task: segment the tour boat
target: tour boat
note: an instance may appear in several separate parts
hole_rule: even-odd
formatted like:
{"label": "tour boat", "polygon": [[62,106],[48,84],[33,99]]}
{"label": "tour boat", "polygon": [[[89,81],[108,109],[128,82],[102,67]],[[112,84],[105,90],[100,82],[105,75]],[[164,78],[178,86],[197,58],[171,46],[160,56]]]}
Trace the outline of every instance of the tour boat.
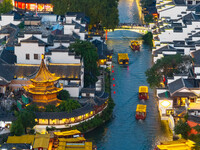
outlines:
{"label": "tour boat", "polygon": [[140,49],[140,45],[138,41],[133,41],[135,40],[131,41],[131,46],[130,46],[133,51],[139,51]]}
{"label": "tour boat", "polygon": [[136,115],[135,116],[138,121],[140,119],[143,120],[146,118],[146,108],[147,106],[146,105],[138,104],[136,110]]}
{"label": "tour boat", "polygon": [[122,63],[122,65],[129,64],[129,60],[128,53],[118,53],[118,62],[121,66]]}
{"label": "tour boat", "polygon": [[148,87],[146,86],[140,86],[139,89],[139,96],[138,96],[140,100],[145,100],[149,99],[148,91]]}

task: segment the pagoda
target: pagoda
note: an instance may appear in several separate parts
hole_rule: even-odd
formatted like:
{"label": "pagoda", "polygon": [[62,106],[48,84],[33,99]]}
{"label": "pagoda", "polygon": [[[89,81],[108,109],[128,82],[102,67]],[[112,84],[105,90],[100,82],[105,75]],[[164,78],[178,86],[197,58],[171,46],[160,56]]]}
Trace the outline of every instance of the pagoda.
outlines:
{"label": "pagoda", "polygon": [[31,83],[30,85],[24,87],[24,88],[31,96],[33,100],[32,103],[34,103],[38,105],[40,107],[44,107],[45,105],[52,104],[57,106],[60,104],[61,100],[57,99],[57,94],[63,89],[61,88],[55,87],[54,83],[55,84],[59,78],[60,77],[56,77],[54,73],[53,75],[48,69],[44,62],[44,55],[42,55],[42,59],[39,70],[36,75],[33,79],[30,79]]}

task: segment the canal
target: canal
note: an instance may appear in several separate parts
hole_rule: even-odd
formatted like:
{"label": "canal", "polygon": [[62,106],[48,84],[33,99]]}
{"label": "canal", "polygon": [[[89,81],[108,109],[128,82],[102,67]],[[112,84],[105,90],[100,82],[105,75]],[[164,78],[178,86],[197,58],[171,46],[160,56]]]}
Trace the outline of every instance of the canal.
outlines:
{"label": "canal", "polygon": [[[115,90],[116,94],[112,94],[115,104],[116,104],[114,110],[113,114],[113,118],[107,123],[103,126],[98,128],[90,133],[86,134],[86,138],[92,141],[97,146],[98,150],[152,150],[159,141],[167,140],[171,139],[171,135],[167,128],[165,123],[161,122],[159,116],[157,107],[157,103],[154,97],[153,90],[150,89],[149,93],[150,97],[148,101],[142,101],[138,100],[138,90],[139,86],[144,85],[148,85],[146,81],[145,72],[152,64],[151,55],[151,51],[147,45],[141,43],[141,52],[133,52],[129,47],[130,41],[141,37],[141,35],[137,33],[125,30],[121,30],[117,31],[108,33],[108,37],[107,44],[110,49],[114,49],[113,60],[113,68],[114,72],[111,77],[116,79],[112,82],[116,86],[111,88],[113,93]],[[141,16],[138,12],[138,5],[137,0],[120,0],[119,5],[119,15],[120,23],[141,23]],[[135,112],[137,104],[147,104],[147,118],[143,121],[139,121],[135,120]],[[127,66],[119,66],[117,62],[117,54],[122,52],[129,54],[130,64]]]}

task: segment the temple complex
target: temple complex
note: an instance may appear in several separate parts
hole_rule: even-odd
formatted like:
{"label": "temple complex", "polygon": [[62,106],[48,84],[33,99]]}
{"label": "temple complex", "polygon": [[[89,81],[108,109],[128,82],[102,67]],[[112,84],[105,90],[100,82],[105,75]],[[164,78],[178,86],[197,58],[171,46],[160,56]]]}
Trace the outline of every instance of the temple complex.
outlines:
{"label": "temple complex", "polygon": [[36,75],[33,79],[30,79],[31,83],[30,85],[24,87],[24,88],[32,98],[32,103],[34,103],[38,105],[39,107],[43,107],[48,104],[53,104],[57,106],[60,104],[60,100],[57,99],[57,94],[63,89],[61,88],[55,87],[55,83],[59,78],[60,77],[56,77],[55,74],[50,73],[50,72],[44,62],[44,57],[42,54],[42,59],[39,70]]}

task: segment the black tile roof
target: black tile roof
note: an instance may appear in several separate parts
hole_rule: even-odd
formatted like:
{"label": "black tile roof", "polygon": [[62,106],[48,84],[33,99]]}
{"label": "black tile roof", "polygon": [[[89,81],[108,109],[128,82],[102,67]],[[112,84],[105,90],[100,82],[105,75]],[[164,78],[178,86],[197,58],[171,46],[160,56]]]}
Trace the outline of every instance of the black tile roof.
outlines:
{"label": "black tile roof", "polygon": [[93,106],[90,105],[86,105],[78,109],[73,110],[71,113],[65,112],[37,112],[35,113],[36,117],[36,118],[40,119],[38,118],[47,119],[62,119],[66,118],[77,117],[84,114],[89,113],[89,112],[94,110]]}
{"label": "black tile roof", "polygon": [[196,33],[189,37],[200,37],[200,32],[198,32]]}
{"label": "black tile roof", "polygon": [[66,47],[61,44],[59,47],[53,48],[48,50],[48,52],[51,52],[49,53],[54,52],[69,52],[69,48]]}
{"label": "black tile roof", "polygon": [[186,5],[185,0],[173,0],[173,1],[175,4],[176,5]]}
{"label": "black tile roof", "polygon": [[0,30],[0,34],[9,34],[8,38],[8,42],[5,44],[10,47],[14,47],[14,44],[17,43],[17,35],[19,31],[19,28],[13,24],[9,24],[7,25],[1,28],[3,29]]}
{"label": "black tile roof", "polygon": [[78,23],[72,20],[72,24],[75,24],[75,29],[80,29],[80,32],[85,32],[86,28],[85,30],[85,27],[84,27]]}
{"label": "black tile roof", "polygon": [[81,91],[81,93],[95,93],[95,89],[93,88],[82,88]]}
{"label": "black tile roof", "polygon": [[1,59],[10,64],[12,64],[16,63],[16,55],[14,55],[14,51],[10,51],[5,49],[1,52],[0,57]]}
{"label": "black tile roof", "polygon": [[183,31],[182,27],[174,27],[173,30],[175,32],[183,32]]}
{"label": "black tile roof", "polygon": [[81,12],[67,12],[66,15],[69,16],[76,16],[76,19],[81,20],[82,23],[89,23],[90,21],[89,17],[85,16],[85,14]]}
{"label": "black tile roof", "polygon": [[[199,116],[189,115],[188,117],[188,121],[191,121],[196,123],[200,123],[200,117]],[[189,109],[189,111],[190,111],[190,110]]]}
{"label": "black tile roof", "polygon": [[94,41],[91,42],[95,45],[96,48],[97,46],[97,50],[99,58],[100,59],[107,59],[107,55],[113,54],[112,53],[112,51],[108,50],[107,46],[108,45],[104,44],[105,43],[98,40],[94,40]]}
{"label": "black tile roof", "polygon": [[178,97],[189,97],[198,96],[192,92],[175,92],[177,93],[173,94],[173,96]]}
{"label": "black tile roof", "polygon": [[[0,77],[2,77],[9,81],[13,80],[15,76],[16,77],[22,77],[27,78],[29,79],[34,77],[39,69],[39,66],[19,66],[7,64],[0,64],[0,70],[4,70],[2,71],[0,71]],[[64,79],[75,79],[79,80],[81,76],[82,72],[81,71],[81,66],[74,66],[56,65],[49,65],[48,67],[50,72],[55,74],[57,76]]]}
{"label": "black tile roof", "polygon": [[33,35],[32,36],[26,39],[22,40],[21,40],[19,44],[22,43],[37,43],[42,46],[46,46],[49,45],[49,44],[41,40]]}
{"label": "black tile roof", "polygon": [[[199,81],[195,79],[185,79],[181,78],[179,79],[178,79],[173,82],[169,84],[168,85],[169,90],[170,94],[174,96],[174,94],[177,94],[175,93],[180,94],[178,93],[176,92],[183,88],[198,88],[199,86]],[[191,91],[190,95],[192,93]],[[189,96],[189,93],[188,94]]]}
{"label": "black tile roof", "polygon": [[158,49],[153,52],[156,57],[158,54],[161,54],[166,51],[172,51],[176,52],[177,50],[177,49],[169,45],[165,45],[167,46],[164,46]]}
{"label": "black tile roof", "polygon": [[168,91],[158,94],[158,97],[161,98],[170,98],[170,93]]}
{"label": "black tile roof", "polygon": [[198,50],[191,53],[192,58],[193,56],[193,61],[195,66],[200,66],[200,58],[199,60],[200,56],[200,50]]}
{"label": "black tile roof", "polygon": [[77,39],[72,35],[56,35],[50,34],[48,37],[48,43],[53,44],[54,42],[65,43],[67,42],[68,44],[70,41],[74,41]]}
{"label": "black tile roof", "polygon": [[175,47],[184,46],[185,46],[185,41],[173,41]]}
{"label": "black tile roof", "polygon": [[2,15],[14,15],[14,20],[21,20],[23,16],[21,15],[16,11],[13,11],[13,10],[9,12]]}

